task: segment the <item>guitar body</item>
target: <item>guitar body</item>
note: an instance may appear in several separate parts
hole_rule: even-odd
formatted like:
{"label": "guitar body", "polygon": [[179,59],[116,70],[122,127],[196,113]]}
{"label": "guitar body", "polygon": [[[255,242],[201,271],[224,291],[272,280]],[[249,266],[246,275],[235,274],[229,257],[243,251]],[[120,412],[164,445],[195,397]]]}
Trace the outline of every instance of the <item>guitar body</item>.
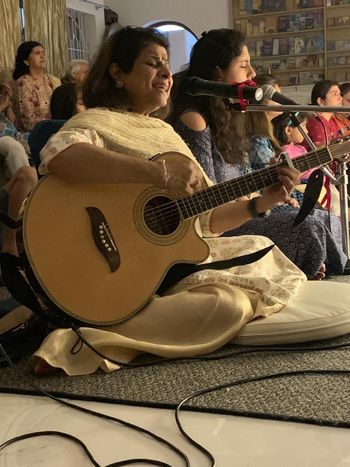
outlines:
{"label": "guitar body", "polygon": [[81,321],[91,324],[104,325],[121,322],[139,311],[153,296],[169,268],[176,263],[198,263],[205,260],[209,252],[208,246],[197,233],[194,227],[194,220],[183,220],[171,196],[157,188],[143,184],[117,184],[68,183],[52,175],[47,175],[40,182],[29,198],[25,210],[23,226],[24,243],[30,264],[40,284],[47,295],[60,309]]}

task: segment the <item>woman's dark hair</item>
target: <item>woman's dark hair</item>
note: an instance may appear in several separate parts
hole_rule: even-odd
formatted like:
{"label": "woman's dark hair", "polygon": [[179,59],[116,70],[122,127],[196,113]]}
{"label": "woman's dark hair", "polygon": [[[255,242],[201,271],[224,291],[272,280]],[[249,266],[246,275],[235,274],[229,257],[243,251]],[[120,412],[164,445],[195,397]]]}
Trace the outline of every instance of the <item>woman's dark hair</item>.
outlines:
{"label": "woman's dark hair", "polygon": [[183,90],[183,80],[193,76],[208,80],[217,80],[219,69],[226,70],[232,61],[241,55],[242,49],[245,44],[245,37],[241,32],[229,29],[217,29],[203,33],[201,37],[193,47],[190,58],[188,69],[174,76],[174,83],[172,95],[172,112],[169,121],[174,124],[183,113],[189,110],[195,110],[202,114],[210,128],[216,146],[225,160],[230,163],[239,163],[243,162],[248,145],[245,137],[244,122],[244,117],[242,113],[228,110],[228,102],[220,98],[204,96],[187,96]]}
{"label": "woman's dark hair", "polygon": [[22,76],[29,73],[29,67],[24,61],[28,59],[29,56],[32,51],[32,49],[38,46],[43,46],[39,42],[33,41],[26,41],[21,44],[18,48],[16,54],[15,64],[15,68],[13,72],[13,79],[16,80]]}
{"label": "woman's dark hair", "polygon": [[[274,135],[280,145],[285,145],[289,143],[285,130],[287,128],[285,127],[294,126],[292,121],[288,113],[283,113],[272,120],[273,129]],[[307,113],[298,113],[297,117],[300,123],[305,122],[308,116]]]}
{"label": "woman's dark hair", "polygon": [[317,82],[316,82],[312,89],[311,94],[311,105],[319,105],[317,101],[318,98],[325,99],[327,94],[332,86],[337,86],[339,85],[337,81],[331,80],[321,80]]}
{"label": "woman's dark hair", "polygon": [[141,28],[127,27],[118,31],[108,38],[102,45],[83,85],[83,101],[88,108],[100,107],[115,108],[128,108],[130,105],[128,94],[124,88],[117,88],[113,79],[110,73],[110,67],[114,62],[125,73],[131,72],[135,62],[144,48],[151,44],[157,44],[163,47],[167,50],[169,46],[167,40],[156,30],[152,28]]}
{"label": "woman's dark hair", "polygon": [[254,78],[255,83],[260,86],[264,85],[265,84],[269,84],[273,86],[280,85],[280,80],[275,76],[271,74],[265,73],[258,73]]}
{"label": "woman's dark hair", "polygon": [[350,82],[345,82],[339,85],[340,92],[342,97],[349,92],[350,92]]}
{"label": "woman's dark hair", "polygon": [[56,88],[53,92],[50,103],[50,109],[51,115],[53,119],[60,119],[67,120],[73,116],[76,112],[76,83],[66,83]]}

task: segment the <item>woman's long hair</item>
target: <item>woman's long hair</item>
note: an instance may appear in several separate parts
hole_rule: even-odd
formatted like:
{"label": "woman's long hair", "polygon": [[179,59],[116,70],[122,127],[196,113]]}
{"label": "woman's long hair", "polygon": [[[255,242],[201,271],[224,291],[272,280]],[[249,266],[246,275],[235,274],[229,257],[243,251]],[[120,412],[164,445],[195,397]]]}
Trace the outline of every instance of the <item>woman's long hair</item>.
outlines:
{"label": "woman's long hair", "polygon": [[16,80],[22,76],[30,73],[29,66],[25,62],[28,58],[33,48],[38,46],[42,46],[39,42],[33,41],[26,41],[21,44],[18,48],[16,53],[15,66],[13,73],[13,79]]}
{"label": "woman's long hair", "polygon": [[174,123],[186,110],[195,110],[202,114],[210,128],[214,141],[224,160],[230,163],[240,163],[244,161],[248,145],[245,131],[244,114],[230,110],[227,102],[220,98],[204,96],[187,96],[183,90],[183,80],[189,77],[198,77],[208,80],[218,80],[218,68],[223,70],[227,69],[233,60],[241,55],[245,40],[244,35],[238,31],[227,29],[218,29],[204,33],[194,46],[192,50],[188,69],[174,76],[174,83],[172,95],[172,110],[169,122]]}

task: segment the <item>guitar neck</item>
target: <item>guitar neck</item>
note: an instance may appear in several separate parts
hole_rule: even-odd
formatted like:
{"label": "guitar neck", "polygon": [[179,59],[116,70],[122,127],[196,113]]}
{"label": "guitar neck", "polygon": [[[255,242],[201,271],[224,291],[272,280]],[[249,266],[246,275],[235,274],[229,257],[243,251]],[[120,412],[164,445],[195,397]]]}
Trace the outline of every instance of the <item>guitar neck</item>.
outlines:
{"label": "guitar neck", "polygon": [[[199,191],[194,194],[177,199],[177,203],[184,219],[189,219],[234,200],[254,192],[259,191],[272,185],[279,181],[279,168],[289,165],[285,160],[275,165],[270,166],[236,178]],[[292,160],[293,165],[298,171],[302,173],[310,169],[324,165],[333,160],[331,153],[330,148],[327,147],[307,153]]]}

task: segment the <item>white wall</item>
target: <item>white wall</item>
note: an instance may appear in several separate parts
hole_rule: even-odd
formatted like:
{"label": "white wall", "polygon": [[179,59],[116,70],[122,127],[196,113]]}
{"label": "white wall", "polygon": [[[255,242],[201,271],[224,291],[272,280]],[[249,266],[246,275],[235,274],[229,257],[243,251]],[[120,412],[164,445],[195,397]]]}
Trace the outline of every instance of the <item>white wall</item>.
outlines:
{"label": "white wall", "polygon": [[217,28],[228,28],[232,27],[232,0],[105,0],[104,4],[119,14],[119,21],[121,25],[125,26],[129,25],[142,26],[158,20],[168,20],[180,22],[188,26],[198,37],[204,31]]}

